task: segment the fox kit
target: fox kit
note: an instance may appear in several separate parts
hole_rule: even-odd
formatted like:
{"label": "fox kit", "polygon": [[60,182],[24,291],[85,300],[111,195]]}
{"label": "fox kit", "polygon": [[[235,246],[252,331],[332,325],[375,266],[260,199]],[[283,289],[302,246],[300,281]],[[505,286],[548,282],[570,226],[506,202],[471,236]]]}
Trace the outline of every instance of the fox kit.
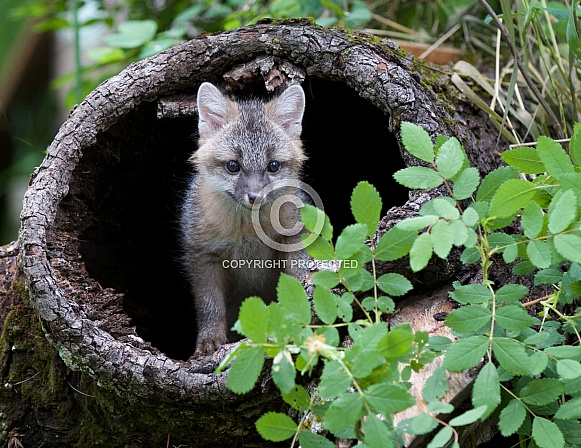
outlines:
{"label": "fox kit", "polygon": [[[302,272],[299,260],[305,259],[303,250],[285,251],[279,247],[300,243],[300,234],[289,235],[284,231],[298,224],[298,202],[291,200],[276,207],[276,200],[283,194],[300,200],[300,190],[286,187],[267,193],[277,183],[289,184],[298,182],[305,157],[300,138],[305,100],[302,88],[297,85],[290,86],[279,96],[268,102],[257,99],[232,101],[211,84],[206,82],[200,86],[197,96],[199,119],[199,147],[191,159],[197,171],[186,194],[181,217],[181,234],[184,253],[184,263],[195,299],[198,332],[195,356],[208,355],[227,342],[228,330],[236,320],[241,301],[246,297],[257,295],[268,301],[275,298],[278,279],[282,271],[298,277]],[[272,211],[279,213],[273,221]],[[262,233],[260,238],[257,225]]]}

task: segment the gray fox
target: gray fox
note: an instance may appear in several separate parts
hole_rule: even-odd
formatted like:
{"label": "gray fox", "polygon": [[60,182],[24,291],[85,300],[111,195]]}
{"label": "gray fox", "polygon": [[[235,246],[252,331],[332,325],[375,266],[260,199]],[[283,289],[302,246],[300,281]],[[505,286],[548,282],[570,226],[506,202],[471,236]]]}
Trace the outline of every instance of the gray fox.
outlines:
{"label": "gray fox", "polygon": [[[299,85],[291,85],[277,97],[267,102],[258,98],[232,101],[213,85],[205,81],[199,88],[197,97],[199,137],[198,148],[190,158],[196,169],[186,194],[181,213],[181,237],[184,267],[189,278],[195,302],[198,333],[194,357],[208,355],[228,341],[228,330],[235,322],[242,299],[256,294],[269,302],[276,297],[276,287],[280,273],[285,272],[297,277],[305,274],[303,250],[286,251],[279,246],[289,247],[300,242],[300,233],[289,234],[286,230],[293,228],[299,223],[298,202],[291,198],[302,200],[301,190],[288,185],[299,182],[302,166],[306,158],[300,138],[305,101],[304,92]],[[292,199],[277,205],[277,199],[287,195]],[[278,183],[283,184],[281,188],[271,188]],[[260,231],[266,239],[260,239]]]}

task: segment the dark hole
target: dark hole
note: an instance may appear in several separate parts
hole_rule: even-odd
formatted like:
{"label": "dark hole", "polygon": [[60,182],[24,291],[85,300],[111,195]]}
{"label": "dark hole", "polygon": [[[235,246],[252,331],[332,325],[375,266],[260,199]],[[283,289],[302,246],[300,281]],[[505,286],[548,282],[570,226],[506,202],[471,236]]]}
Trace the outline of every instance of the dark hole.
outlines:
{"label": "dark hole", "polygon": [[[143,105],[101,136],[95,147],[86,152],[76,172],[83,173],[91,165],[91,175],[78,174],[76,182],[93,191],[87,201],[93,214],[90,224],[81,236],[81,253],[89,274],[103,287],[110,287],[125,294],[123,307],[136,327],[138,335],[172,358],[185,360],[193,354],[196,334],[195,315],[188,285],[179,265],[178,220],[180,202],[191,172],[187,159],[195,147],[196,121],[191,119],[156,119],[156,104],[148,103]],[[305,171],[305,181],[321,196],[325,209],[337,231],[354,221],[350,213],[349,200],[352,190],[359,180],[368,180],[379,190],[384,200],[384,213],[390,206],[403,204],[407,199],[407,191],[396,186],[390,175],[403,166],[396,139],[387,129],[388,116],[342,83],[310,79],[303,86],[308,97],[302,135],[309,158]]]}

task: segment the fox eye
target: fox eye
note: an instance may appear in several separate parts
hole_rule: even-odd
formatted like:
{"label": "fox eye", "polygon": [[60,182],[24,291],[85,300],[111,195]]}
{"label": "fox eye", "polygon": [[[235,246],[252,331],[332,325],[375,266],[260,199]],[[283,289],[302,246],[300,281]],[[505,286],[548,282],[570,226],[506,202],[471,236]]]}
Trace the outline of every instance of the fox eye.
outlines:
{"label": "fox eye", "polygon": [[225,163],[225,168],[229,173],[233,173],[232,174],[240,171],[240,166],[238,162],[234,160],[230,160]]}
{"label": "fox eye", "polygon": [[281,168],[281,163],[278,161],[275,160],[268,163],[267,170],[271,173],[277,173]]}

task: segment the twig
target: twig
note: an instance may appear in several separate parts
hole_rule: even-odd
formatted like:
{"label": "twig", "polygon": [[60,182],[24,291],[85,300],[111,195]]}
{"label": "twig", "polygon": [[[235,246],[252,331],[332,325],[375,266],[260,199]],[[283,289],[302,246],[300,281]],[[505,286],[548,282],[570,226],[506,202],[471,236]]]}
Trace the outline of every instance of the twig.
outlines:
{"label": "twig", "polygon": [[560,123],[550,107],[530,77],[522,62],[520,55],[515,49],[512,42],[509,37],[507,29],[487,2],[486,0],[480,0],[480,2],[489,14],[500,31],[506,43],[525,81],[544,109],[552,122],[558,139],[564,139],[565,135],[562,127]]}

